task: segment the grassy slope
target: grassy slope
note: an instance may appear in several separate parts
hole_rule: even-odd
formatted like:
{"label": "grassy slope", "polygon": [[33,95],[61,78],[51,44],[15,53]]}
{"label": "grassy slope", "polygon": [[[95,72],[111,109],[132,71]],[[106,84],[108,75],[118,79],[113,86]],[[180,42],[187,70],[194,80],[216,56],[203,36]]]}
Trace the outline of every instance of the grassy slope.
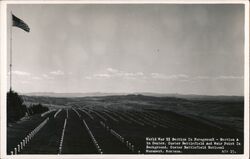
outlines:
{"label": "grassy slope", "polygon": [[72,98],[68,98],[44,97],[25,97],[25,102],[29,103],[38,102],[54,106],[58,105],[69,106],[82,105],[106,107],[111,107],[119,109],[145,109],[168,110],[173,111],[180,114],[197,118],[210,121],[222,125],[226,125],[235,129],[239,131],[243,131],[243,123],[244,103],[243,101],[226,98],[226,100],[220,100],[215,98],[207,100],[206,99],[200,99],[190,100],[180,98],[170,97],[157,97],[138,95],[127,95],[123,96],[117,96],[95,97],[86,97]]}

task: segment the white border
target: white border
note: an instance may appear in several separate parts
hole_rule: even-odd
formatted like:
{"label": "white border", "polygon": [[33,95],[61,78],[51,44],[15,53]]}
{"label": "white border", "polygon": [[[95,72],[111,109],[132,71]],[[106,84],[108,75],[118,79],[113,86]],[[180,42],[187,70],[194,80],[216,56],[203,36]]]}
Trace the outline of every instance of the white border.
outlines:
{"label": "white border", "polygon": [[[4,39],[7,39],[7,25],[3,25],[3,24],[7,24],[6,21],[6,13],[7,15],[6,5],[0,3],[1,19],[0,23],[1,25],[0,30],[1,28],[1,34],[0,38],[1,46],[0,66],[1,70],[0,75],[1,79],[0,80],[0,87],[1,91],[0,102],[1,102],[0,109],[0,114],[1,112],[0,119],[0,124],[1,135],[0,137],[1,145],[6,145],[6,105],[7,79],[6,74],[7,74],[6,70],[7,62],[7,40]],[[5,155],[4,152],[6,152],[6,148],[5,146],[1,146],[0,149],[0,158],[1,158]]]}
{"label": "white border", "polygon": [[[1,132],[0,139],[1,143],[0,150],[0,158],[12,159],[23,158],[27,159],[46,158],[68,158],[72,159],[85,158],[119,158],[123,159],[128,158],[135,158],[144,159],[155,158],[160,159],[164,158],[171,159],[199,159],[203,158],[208,159],[248,159],[249,157],[249,1],[245,0],[212,0],[208,1],[202,0],[144,0],[95,0],[92,1],[88,0],[81,0],[75,1],[63,0],[59,1],[55,0],[28,0],[24,1],[10,0],[0,0],[0,13],[1,17],[0,22],[1,35],[0,40],[1,51],[0,66],[0,87],[1,91],[0,102],[0,117],[1,121],[0,122],[1,126],[0,128]],[[245,120],[244,129],[244,155],[222,155],[224,154],[216,155],[163,155],[59,155],[6,155],[6,103],[7,81],[6,73],[7,73],[7,21],[7,5],[10,4],[157,4],[155,3],[166,4],[219,4],[223,3],[234,4],[245,4],[245,40],[244,38],[245,45],[244,52],[245,50],[244,77],[244,103],[244,122]]]}

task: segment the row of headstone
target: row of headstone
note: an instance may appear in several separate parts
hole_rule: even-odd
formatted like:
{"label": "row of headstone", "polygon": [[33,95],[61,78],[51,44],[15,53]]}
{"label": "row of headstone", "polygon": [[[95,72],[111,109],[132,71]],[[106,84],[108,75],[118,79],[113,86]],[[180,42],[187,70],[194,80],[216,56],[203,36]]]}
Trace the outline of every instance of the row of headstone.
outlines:
{"label": "row of headstone", "polygon": [[52,109],[50,110],[49,110],[41,114],[41,117],[43,117],[52,112],[56,110]]}
{"label": "row of headstone", "polygon": [[102,113],[103,113],[114,121],[116,122],[120,122],[118,120],[113,117],[109,114],[103,111]]}
{"label": "row of headstone", "polygon": [[110,130],[111,130],[109,126],[107,125],[102,121],[100,121],[100,123],[104,128],[106,131],[110,132]]}
{"label": "row of headstone", "polygon": [[62,109],[60,109],[54,114],[54,118],[56,118],[57,114],[58,115]]}
{"label": "row of headstone", "polygon": [[132,123],[133,122],[129,121],[122,116],[118,111],[114,111],[107,108],[103,111],[110,114],[113,116],[117,117],[116,120],[118,117],[118,121],[123,121],[128,123]]}
{"label": "row of headstone", "polygon": [[[169,127],[178,129],[182,129],[187,126],[183,123],[182,122],[178,122],[177,120],[171,120],[167,118],[169,117],[165,116],[163,117],[156,113],[157,112],[149,111],[151,112],[147,113],[149,115],[153,117],[151,118],[154,118],[158,120],[158,122],[160,122],[165,125],[166,128],[170,128]],[[190,128],[195,131],[197,130]]]}
{"label": "row of headstone", "polygon": [[81,115],[73,108],[72,108],[75,113],[77,114],[80,119],[81,117]]}
{"label": "row of headstone", "polygon": [[68,108],[66,111],[66,118],[68,118]]}
{"label": "row of headstone", "polygon": [[15,153],[15,155],[21,152],[21,151],[31,140],[41,129],[49,120],[49,118],[48,116],[45,120],[32,131],[16,146],[12,152],[11,150],[11,155],[14,155]]}
{"label": "row of headstone", "polygon": [[112,129],[111,128],[110,133],[116,137],[117,139],[123,143],[124,143],[124,138]]}
{"label": "row of headstone", "polygon": [[129,118],[122,113],[123,112],[116,111],[115,113],[118,115],[121,120],[126,122],[130,124],[133,124],[131,123],[133,122],[128,119],[125,118]]}
{"label": "row of headstone", "polygon": [[79,109],[83,112],[93,120],[94,118],[89,112],[83,109]]}
{"label": "row of headstone", "polygon": [[102,121],[100,121],[100,123],[105,129],[105,123]]}
{"label": "row of headstone", "polygon": [[165,128],[169,128],[169,127],[162,124],[158,121],[156,120],[158,119],[153,118],[147,114],[145,113],[143,113],[143,119],[145,119],[145,121],[153,127],[159,126]]}
{"label": "row of headstone", "polygon": [[85,121],[84,119],[83,122],[88,132],[91,137],[92,141],[94,144],[97,150],[100,154],[103,154],[103,152],[99,145],[94,136],[90,130],[86,122]]}
{"label": "row of headstone", "polygon": [[100,118],[105,121],[106,121],[108,120],[96,111],[92,110],[93,114],[94,113]]}
{"label": "row of headstone", "polygon": [[126,115],[130,118],[129,119],[138,124],[142,126],[146,126],[145,125],[143,122],[144,121],[138,121],[138,117],[133,116],[133,115],[129,113]]}
{"label": "row of headstone", "polygon": [[[100,124],[109,132],[114,136],[121,142],[126,145],[127,148],[134,153],[135,153],[135,147],[131,142],[127,141],[125,141],[124,137],[123,137],[118,133],[114,130],[112,129],[104,123],[105,122],[100,121]],[[138,150],[138,154],[140,154],[140,150]]]}
{"label": "row of headstone", "polygon": [[62,153],[63,143],[65,131],[67,122],[67,117],[64,122],[64,124],[61,137],[60,142],[58,153],[59,154],[61,154]]}

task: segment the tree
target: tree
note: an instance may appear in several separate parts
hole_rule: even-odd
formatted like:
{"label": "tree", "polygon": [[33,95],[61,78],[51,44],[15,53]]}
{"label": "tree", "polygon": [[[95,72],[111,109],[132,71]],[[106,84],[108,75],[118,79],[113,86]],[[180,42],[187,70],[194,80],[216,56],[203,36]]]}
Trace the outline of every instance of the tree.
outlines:
{"label": "tree", "polygon": [[45,112],[49,110],[48,107],[46,107],[42,105],[39,103],[40,104],[33,105],[29,107],[29,111],[32,112],[32,116],[34,114],[37,114]]}
{"label": "tree", "polygon": [[17,93],[12,90],[10,90],[7,94],[7,122],[13,122],[18,120],[24,116],[25,116],[25,115],[27,111],[26,105],[23,104],[23,100],[22,99],[18,94],[19,93]]}

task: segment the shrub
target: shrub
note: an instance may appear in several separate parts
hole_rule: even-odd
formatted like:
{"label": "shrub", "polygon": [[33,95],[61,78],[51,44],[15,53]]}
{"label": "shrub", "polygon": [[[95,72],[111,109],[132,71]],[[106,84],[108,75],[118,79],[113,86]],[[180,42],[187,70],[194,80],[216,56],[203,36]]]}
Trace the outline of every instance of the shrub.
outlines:
{"label": "shrub", "polygon": [[46,107],[42,105],[39,103],[40,104],[33,105],[28,108],[30,113],[30,114],[34,115],[32,114],[37,114],[45,112],[49,110],[48,107]]}

